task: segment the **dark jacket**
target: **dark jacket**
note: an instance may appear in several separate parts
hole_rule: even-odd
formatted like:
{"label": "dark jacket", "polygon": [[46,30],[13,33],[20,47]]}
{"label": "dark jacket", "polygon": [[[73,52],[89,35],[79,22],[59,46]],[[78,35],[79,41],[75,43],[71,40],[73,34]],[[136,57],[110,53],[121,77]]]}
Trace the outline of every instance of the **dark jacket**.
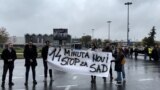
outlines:
{"label": "dark jacket", "polygon": [[[11,53],[8,49],[9,48],[7,48],[3,50],[1,57],[4,61],[4,64],[9,64],[9,63],[13,64],[15,60],[16,59],[17,59],[16,51],[13,49],[11,49]],[[7,60],[12,59],[12,61],[10,62]]]}
{"label": "dark jacket", "polygon": [[145,47],[144,49],[144,53],[148,55],[148,47]]}
{"label": "dark jacket", "polygon": [[42,55],[43,60],[46,60],[47,59],[49,46],[44,46],[42,49],[41,55]]}
{"label": "dark jacket", "polygon": [[158,50],[159,49],[155,48],[152,50],[152,57],[155,59],[153,60],[158,60],[159,59]]}
{"label": "dark jacket", "polygon": [[121,65],[122,60],[124,57],[123,53],[122,55],[117,55],[115,62],[115,71],[120,72],[122,72],[122,63]]}
{"label": "dark jacket", "polygon": [[136,47],[134,50],[135,56],[138,56],[138,49]]}
{"label": "dark jacket", "polygon": [[133,52],[133,48],[130,48],[130,54],[133,54],[134,50]]}
{"label": "dark jacket", "polygon": [[[37,66],[37,62],[36,59],[38,54],[37,53],[37,47],[34,45],[32,45],[32,48],[29,48],[29,45],[26,45],[24,49],[24,53],[23,51],[25,60],[25,66],[30,66],[28,65]],[[32,58],[33,62],[30,62],[30,61]]]}
{"label": "dark jacket", "polygon": [[160,48],[158,48],[158,55],[160,59]]}

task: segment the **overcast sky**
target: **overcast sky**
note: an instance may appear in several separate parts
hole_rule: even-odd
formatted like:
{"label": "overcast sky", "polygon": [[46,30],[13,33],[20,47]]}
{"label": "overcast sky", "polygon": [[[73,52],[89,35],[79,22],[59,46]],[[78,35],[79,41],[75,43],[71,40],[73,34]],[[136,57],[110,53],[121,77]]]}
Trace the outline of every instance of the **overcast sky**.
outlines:
{"label": "overcast sky", "polygon": [[69,32],[72,36],[73,37],[80,37],[85,34],[86,35],[92,35],[92,29],[95,29],[94,34],[94,38],[99,38],[104,39],[108,38],[108,25],[107,21],[111,19],[111,39],[114,40],[126,40],[127,32],[127,6],[123,4],[128,1],[132,1],[133,4],[130,7],[130,39],[133,40],[140,40],[144,37],[147,36],[153,26],[155,26],[157,31],[156,40],[160,40],[160,0],[0,0],[0,26],[6,27],[8,32],[9,32],[10,36],[24,36],[25,33],[46,34],[52,34],[53,32],[53,28],[68,28]]}

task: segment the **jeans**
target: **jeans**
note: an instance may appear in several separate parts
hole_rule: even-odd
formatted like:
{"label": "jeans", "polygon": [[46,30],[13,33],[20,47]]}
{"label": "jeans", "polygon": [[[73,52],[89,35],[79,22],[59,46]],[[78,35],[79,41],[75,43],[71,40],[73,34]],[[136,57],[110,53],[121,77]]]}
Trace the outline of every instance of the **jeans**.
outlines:
{"label": "jeans", "polygon": [[125,69],[123,64],[122,66],[122,76],[124,80],[125,78]]}
{"label": "jeans", "polygon": [[122,80],[121,72],[117,71],[117,82],[121,82]]}
{"label": "jeans", "polygon": [[147,53],[145,53],[144,56],[144,60],[147,60]]}

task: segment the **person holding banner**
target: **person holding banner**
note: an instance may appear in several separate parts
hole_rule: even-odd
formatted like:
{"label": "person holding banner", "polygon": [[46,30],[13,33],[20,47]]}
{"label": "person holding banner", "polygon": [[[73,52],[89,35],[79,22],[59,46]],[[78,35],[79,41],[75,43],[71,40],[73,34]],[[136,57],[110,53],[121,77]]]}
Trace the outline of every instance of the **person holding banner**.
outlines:
{"label": "person holding banner", "polygon": [[[112,50],[110,46],[109,47],[109,43],[108,42],[103,50],[102,48],[102,52],[108,52],[112,53]],[[109,74],[110,72],[110,80],[111,82],[113,78],[112,71],[112,63],[111,61],[110,69]],[[103,77],[104,82],[106,82],[106,77]]]}
{"label": "person holding banner", "polygon": [[7,46],[2,52],[1,58],[2,58],[4,62],[3,71],[2,79],[2,83],[1,87],[4,88],[5,86],[5,81],[7,72],[9,69],[9,81],[8,85],[11,86],[15,85],[14,84],[12,81],[13,71],[14,67],[14,63],[15,59],[17,59],[16,51],[13,49],[13,47],[12,43],[9,43]]}
{"label": "person holding banner", "polygon": [[124,59],[123,50],[123,49],[119,47],[117,50],[117,55],[115,59],[116,59],[115,62],[115,70],[117,73],[117,79],[116,77],[117,84],[121,84],[122,80],[122,75],[121,75],[123,71],[124,67],[123,68],[122,60]]}
{"label": "person holding banner", "polygon": [[25,45],[24,51],[25,65],[26,69],[25,80],[25,86],[29,85],[28,84],[28,79],[29,75],[30,67],[32,68],[33,80],[33,84],[36,85],[37,84],[36,77],[36,70],[35,69],[37,65],[37,63],[36,59],[38,54],[37,53],[37,47],[35,45],[34,46],[32,42],[29,42],[29,44]]}
{"label": "person holding banner", "polygon": [[[96,51],[97,47],[95,43],[92,43],[91,46],[91,51]],[[91,75],[91,83],[96,83],[96,76]]]}
{"label": "person holding banner", "polygon": [[[48,41],[44,42],[47,44],[42,48],[41,56],[42,54],[44,68],[44,81],[47,81],[47,77],[48,69],[47,59],[49,47],[50,46],[50,42]],[[52,78],[52,69],[49,69],[50,79],[50,80],[54,80]]]}

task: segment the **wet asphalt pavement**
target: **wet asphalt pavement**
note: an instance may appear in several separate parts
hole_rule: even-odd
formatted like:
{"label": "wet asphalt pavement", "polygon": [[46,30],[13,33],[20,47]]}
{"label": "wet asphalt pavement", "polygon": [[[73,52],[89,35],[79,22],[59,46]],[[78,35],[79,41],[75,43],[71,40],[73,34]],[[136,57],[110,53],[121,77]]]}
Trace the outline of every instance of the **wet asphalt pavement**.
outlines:
{"label": "wet asphalt pavement", "polygon": [[[137,61],[133,59],[127,59],[127,62],[125,66],[126,78],[126,83],[124,83],[121,85],[116,85],[116,81],[110,82],[109,78],[108,78],[106,83],[104,83],[102,78],[97,78],[97,80],[95,84],[91,84],[90,81],[90,76],[80,75],[76,74],[68,73],[57,71],[54,70],[54,81],[50,81],[49,77],[47,81],[48,82],[44,82],[43,67],[42,59],[38,59],[38,65],[36,69],[37,71],[36,77],[37,75],[37,81],[38,83],[35,87],[32,83],[32,73],[30,70],[29,83],[28,87],[25,87],[24,85],[25,77],[25,73],[24,60],[16,60],[15,63],[15,67],[13,75],[13,81],[15,84],[14,86],[9,88],[8,85],[8,78],[7,76],[6,82],[5,89],[2,89],[0,86],[0,90],[160,90],[160,62],[148,61],[146,61],[142,60],[142,56],[140,56],[141,59],[137,60]],[[1,80],[3,63],[1,59],[0,61],[0,82]],[[115,79],[116,77],[116,72],[113,72],[114,76]],[[114,64],[112,66],[114,69]]]}

